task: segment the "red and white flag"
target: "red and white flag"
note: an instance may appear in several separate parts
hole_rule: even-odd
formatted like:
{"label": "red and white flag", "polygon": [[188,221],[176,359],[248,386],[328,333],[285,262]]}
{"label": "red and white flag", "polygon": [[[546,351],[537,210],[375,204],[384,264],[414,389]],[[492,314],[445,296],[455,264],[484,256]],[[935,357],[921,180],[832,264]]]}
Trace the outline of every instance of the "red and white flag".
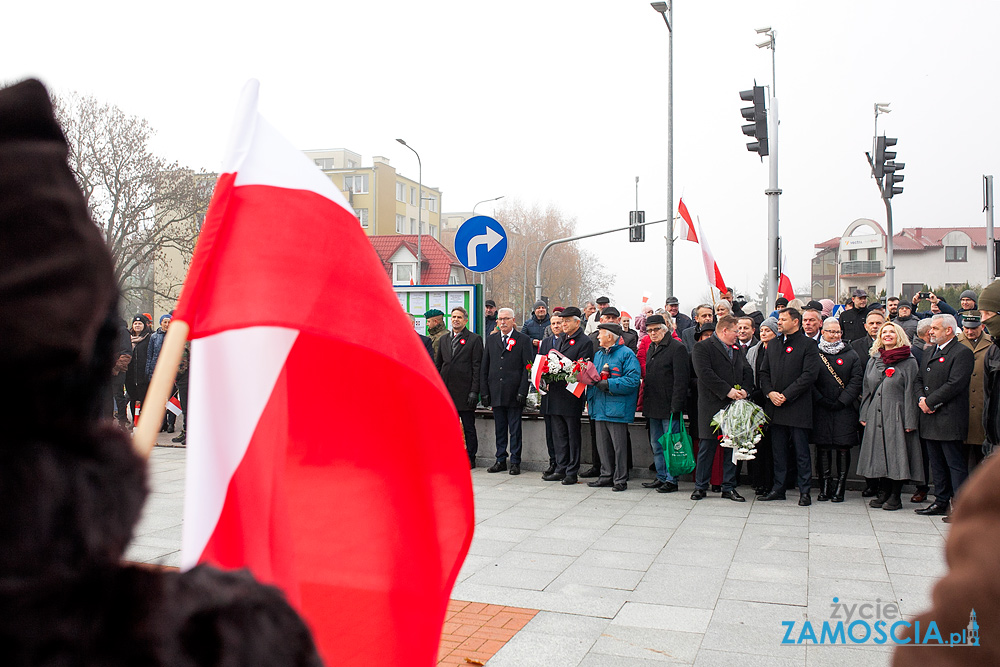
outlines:
{"label": "red and white flag", "polygon": [[547,358],[546,355],[536,354],[531,367],[531,375],[530,379],[532,384],[539,393],[544,394],[540,387],[542,376],[546,369]]}
{"label": "red and white flag", "polygon": [[166,406],[165,406],[168,411],[178,416],[182,414],[182,411],[179,400],[176,396],[171,396],[168,400]]}
{"label": "red and white flag", "polygon": [[796,298],[793,290],[791,281],[785,272],[785,259],[783,256],[782,261],[782,270],[779,278],[778,291],[778,297],[783,297],[790,301]]}
{"label": "red and white flag", "polygon": [[726,292],[727,288],[717,263],[707,241],[707,239],[701,226],[699,217],[698,222],[698,233],[703,257],[703,261],[707,279],[710,285],[712,285],[722,293]]}
{"label": "red and white flag", "polygon": [[678,211],[681,218],[677,223],[677,236],[679,240],[685,240],[697,243],[700,241],[690,214],[682,199],[679,199]]}
{"label": "red and white flag", "polygon": [[[183,529],[182,568],[206,562],[225,568],[247,567],[262,581],[278,585],[308,621],[326,665],[369,665],[372,661],[427,666],[435,665],[447,601],[472,537],[474,523],[471,478],[454,405],[399,305],[387,275],[340,190],[257,113],[258,83],[251,80],[244,89],[230,144],[174,317],[190,324],[191,353],[186,494]],[[381,313],[385,325],[378,337],[361,335],[351,306]],[[419,475],[403,462],[431,436],[434,456],[422,457]]]}

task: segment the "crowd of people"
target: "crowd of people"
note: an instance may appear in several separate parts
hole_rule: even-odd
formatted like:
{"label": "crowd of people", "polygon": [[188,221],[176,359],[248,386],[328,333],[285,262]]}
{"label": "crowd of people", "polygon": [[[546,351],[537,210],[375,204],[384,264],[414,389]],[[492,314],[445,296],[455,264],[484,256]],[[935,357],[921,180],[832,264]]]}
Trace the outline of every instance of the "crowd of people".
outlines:
{"label": "crowd of people", "polygon": [[[980,293],[963,291],[958,311],[933,293],[920,292],[907,302],[896,297],[870,304],[865,290],[856,290],[835,316],[832,300],[778,299],[770,315],[744,311],[746,301],[729,293],[714,304],[699,304],[686,316],[673,296],[658,311],[646,306],[634,321],[604,297],[583,305],[552,308],[540,300],[518,329],[514,311],[486,300],[486,337],[471,332],[465,308],[451,309],[448,328],[442,311],[428,311],[425,343],[455,403],[463,428],[471,468],[479,452],[474,413],[480,404],[494,413],[496,454],[489,473],[521,474],[521,417],[532,388],[527,370],[535,356],[555,350],[570,360],[590,360],[603,374],[582,393],[567,391],[566,381],[549,381],[539,407],[544,420],[549,463],[541,479],[571,485],[590,477],[589,486],[626,491],[633,460],[629,427],[639,411],[645,418],[656,478],[642,484],[661,493],[677,492],[679,480],[669,473],[661,441],[665,433],[679,433],[686,414],[696,460],[691,498],[699,501],[713,492],[730,501],[745,502],[737,487],[746,482],[760,501],[785,501],[788,490],[797,490],[801,507],[816,501],[843,502],[852,471],[865,479],[864,495],[872,506],[891,511],[903,508],[902,489],[907,482],[916,485],[909,502],[923,504],[933,488],[933,501],[914,510],[919,514],[949,517],[953,498],[1000,437],[997,395],[1000,386],[1000,283],[991,284]],[[751,400],[762,408],[769,419],[755,457],[742,469],[719,443],[721,436],[712,424],[716,414],[737,400]],[[592,466],[581,471],[582,421],[585,412],[590,422]],[[930,302],[929,311],[919,311],[920,301]]]}

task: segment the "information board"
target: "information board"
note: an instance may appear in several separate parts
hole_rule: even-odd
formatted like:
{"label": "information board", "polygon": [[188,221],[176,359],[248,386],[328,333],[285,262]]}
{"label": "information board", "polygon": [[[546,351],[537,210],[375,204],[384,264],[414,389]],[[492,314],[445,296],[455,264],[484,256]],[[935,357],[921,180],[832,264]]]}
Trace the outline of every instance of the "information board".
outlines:
{"label": "information board", "polygon": [[450,328],[448,317],[451,309],[458,306],[464,307],[468,311],[470,320],[467,326],[471,331],[481,334],[484,326],[484,315],[482,301],[482,285],[395,285],[393,288],[404,311],[413,314],[416,319],[416,330],[426,336],[426,322],[423,316],[428,310],[435,309],[441,310],[445,316],[445,325]]}

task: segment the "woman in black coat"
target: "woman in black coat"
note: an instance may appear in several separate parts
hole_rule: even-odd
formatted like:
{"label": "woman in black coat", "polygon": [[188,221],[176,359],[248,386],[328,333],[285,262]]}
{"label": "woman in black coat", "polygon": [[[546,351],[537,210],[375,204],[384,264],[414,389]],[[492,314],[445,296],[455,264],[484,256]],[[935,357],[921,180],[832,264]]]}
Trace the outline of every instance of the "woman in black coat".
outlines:
{"label": "woman in black coat", "polygon": [[[842,329],[837,318],[829,318],[823,323],[822,338],[818,343],[821,365],[820,372],[813,390],[813,424],[811,440],[816,446],[820,483],[819,501],[843,502],[851,456],[850,449],[858,445],[858,403],[862,389],[865,364],[851,347],[842,341]],[[835,489],[831,472],[831,461],[836,451],[837,476]]]}
{"label": "woman in black coat", "polygon": [[148,383],[145,374],[145,369],[148,351],[149,340],[152,330],[143,315],[136,315],[132,321],[129,331],[131,337],[132,357],[125,374],[125,385],[128,395],[128,407],[135,418],[135,403],[144,401]]}

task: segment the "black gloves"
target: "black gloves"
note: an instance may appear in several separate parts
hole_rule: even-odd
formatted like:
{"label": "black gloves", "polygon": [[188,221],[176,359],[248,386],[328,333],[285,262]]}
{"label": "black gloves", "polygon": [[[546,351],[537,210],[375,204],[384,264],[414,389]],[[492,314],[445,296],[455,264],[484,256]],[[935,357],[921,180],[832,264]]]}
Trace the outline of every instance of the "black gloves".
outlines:
{"label": "black gloves", "polygon": [[475,392],[471,392],[468,397],[467,401],[467,405],[469,410],[475,410],[478,400],[478,394]]}
{"label": "black gloves", "polygon": [[525,406],[526,402],[526,395],[519,395],[516,397],[516,401],[518,406],[523,408]]}
{"label": "black gloves", "polygon": [[489,396],[485,394],[481,396],[481,401],[484,407],[490,407],[490,398]]}
{"label": "black gloves", "polygon": [[610,393],[609,382],[608,380],[602,380],[595,384],[597,388],[603,391]]}

